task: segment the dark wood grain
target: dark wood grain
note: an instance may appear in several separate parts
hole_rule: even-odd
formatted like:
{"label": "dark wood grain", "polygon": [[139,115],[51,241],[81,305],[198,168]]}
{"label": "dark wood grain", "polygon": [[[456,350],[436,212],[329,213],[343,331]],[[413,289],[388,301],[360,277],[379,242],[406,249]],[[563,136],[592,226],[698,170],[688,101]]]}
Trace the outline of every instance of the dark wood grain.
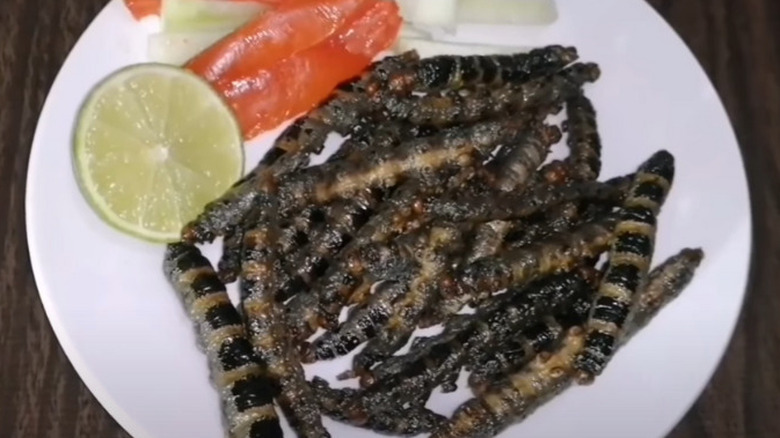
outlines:
{"label": "dark wood grain", "polygon": [[780,321],[775,316],[780,309],[780,297],[776,287],[780,274],[780,203],[780,130],[774,122],[780,115],[780,9],[776,0],[653,0],[652,4],[661,12],[689,45],[713,81],[723,100],[733,124],[742,149],[749,180],[754,217],[754,250],[749,292],[738,328],[724,359],[716,374],[695,406],[670,435],[675,438],[702,437],[780,437],[780,396],[780,375],[777,365],[780,360]]}
{"label": "dark wood grain", "polygon": [[[740,141],[749,176],[754,212],[755,246],[749,294],[741,320],[724,361],[701,398],[671,434],[672,438],[756,438],[780,436],[780,294],[776,287],[780,278],[780,72],[780,2],[773,0],[649,0],[652,5],[672,24],[696,55],[720,92]],[[0,210],[0,437],[107,438],[128,436],[100,406],[79,379],[57,343],[39,301],[28,259],[24,226],[24,195],[27,162],[38,113],[58,70],[76,40],[106,0],[3,0],[0,14]]]}

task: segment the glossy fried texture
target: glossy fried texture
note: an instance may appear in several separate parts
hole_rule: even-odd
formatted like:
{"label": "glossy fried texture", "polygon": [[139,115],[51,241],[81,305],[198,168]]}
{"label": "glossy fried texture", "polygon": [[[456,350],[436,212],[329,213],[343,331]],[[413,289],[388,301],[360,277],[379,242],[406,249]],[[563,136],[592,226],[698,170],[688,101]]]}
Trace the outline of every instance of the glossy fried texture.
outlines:
{"label": "glossy fried texture", "polygon": [[[585,346],[587,333],[576,325],[569,330],[559,347],[551,354],[541,354],[521,370],[490,386],[488,390],[461,405],[447,422],[432,434],[432,438],[492,437],[498,434],[511,424],[527,417],[537,408],[568,388],[574,381],[578,371],[575,365],[576,359]],[[621,337],[618,346],[626,343],[687,287],[703,257],[703,252],[698,249],[685,249],[654,270],[647,285],[639,294],[638,301],[646,304],[637,310],[637,321],[642,321],[641,325],[631,325]]]}
{"label": "glossy fried texture", "polygon": [[165,252],[163,269],[167,279],[182,299],[186,311],[197,329],[199,341],[204,347],[213,380],[220,396],[230,438],[282,438],[282,432],[272,398],[277,394],[276,386],[266,377],[267,365],[257,360],[250,343],[241,318],[228,297],[225,287],[209,262],[196,247],[183,243],[168,244]]}
{"label": "glossy fried texture", "polygon": [[619,215],[620,219],[615,228],[615,237],[609,253],[609,265],[598,293],[593,310],[587,323],[587,338],[584,351],[577,358],[576,365],[580,373],[577,380],[583,383],[588,382],[601,373],[611,358],[620,332],[629,315],[635,294],[645,281],[653,253],[657,223],[657,217],[671,187],[674,177],[674,157],[665,150],[660,150],[640,166],[628,196],[624,202]]}
{"label": "glossy fried texture", "polygon": [[343,161],[323,164],[289,176],[279,183],[279,196],[285,209],[297,208],[307,203],[322,203],[338,198],[348,197],[360,190],[371,188],[390,188],[406,179],[425,176],[449,165],[467,166],[476,160],[484,159],[497,145],[514,139],[519,136],[527,124],[521,119],[502,119],[498,121],[481,122],[471,126],[450,128],[430,137],[412,140],[386,151],[378,151],[367,160],[357,164]]}
{"label": "glossy fried texture", "polygon": [[496,255],[501,249],[505,240],[514,227],[522,225],[510,221],[500,220],[489,221],[476,227],[471,243],[471,246],[465,259],[465,263],[470,263],[482,258]]}
{"label": "glossy fried texture", "polygon": [[570,169],[569,178],[580,181],[590,181],[598,179],[601,169],[601,154],[602,150],[601,141],[597,126],[595,110],[590,100],[582,93],[577,93],[566,100],[568,136],[567,143],[571,152],[565,160]]}
{"label": "glossy fried texture", "polygon": [[543,163],[549,152],[551,146],[560,140],[561,134],[557,128],[553,129],[540,124],[534,129],[530,129],[515,143],[504,145],[496,154],[488,166],[491,178],[489,183],[501,191],[507,192],[511,191],[522,192],[538,167]]}
{"label": "glossy fried texture", "polygon": [[491,384],[520,369],[538,354],[550,350],[557,345],[561,338],[569,328],[580,325],[585,321],[590,310],[594,290],[588,290],[586,294],[577,297],[571,306],[561,313],[548,316],[538,323],[514,335],[510,336],[496,347],[495,351],[490,351],[480,357],[470,358],[470,364],[471,372],[468,379],[469,386],[476,395],[483,393]]}
{"label": "glossy fried texture", "polygon": [[391,75],[388,82],[391,88],[426,92],[450,89],[456,90],[475,86],[492,87],[500,87],[509,83],[521,83],[533,78],[549,75],[561,69],[578,58],[577,50],[572,47],[565,47],[558,45],[545,46],[528,52],[509,55],[463,56],[442,55],[423,59],[411,68],[402,69]]}
{"label": "glossy fried texture", "polygon": [[338,421],[358,427],[385,434],[405,436],[412,436],[433,431],[440,424],[446,421],[445,417],[421,406],[413,406],[403,407],[385,403],[366,406],[354,404],[354,400],[360,396],[360,390],[348,388],[339,389],[331,388],[325,380],[315,377],[311,382],[324,414]]}
{"label": "glossy fried texture", "polygon": [[494,293],[515,284],[522,284],[547,275],[572,269],[581,263],[581,259],[597,257],[608,248],[613,233],[614,221],[609,218],[599,222],[585,224],[571,232],[552,236],[546,240],[494,256],[482,258],[461,268],[452,286],[442,291],[443,301],[437,308],[440,315],[451,315],[458,312],[468,302],[479,303]]}
{"label": "glossy fried texture", "polygon": [[[617,349],[685,288],[703,258],[702,250],[686,249],[648,273],[654,247],[658,215],[673,183],[674,158],[661,150],[628,175],[602,180],[602,142],[596,109],[587,92],[602,74],[597,64],[579,61],[576,49],[554,45],[512,55],[478,56],[438,56],[421,60],[414,51],[379,60],[358,77],[341,84],[325,102],[288,125],[256,167],[182,230],[183,243],[171,245],[166,253],[165,272],[197,326],[222,400],[231,438],[281,437],[273,402],[280,407],[299,437],[328,437],[321,416],[383,434],[465,438],[494,436],[575,382],[589,382],[602,372]],[[307,381],[303,365],[354,353],[352,365],[336,379],[358,379],[359,388],[336,388],[317,377]],[[434,392],[452,392],[464,370],[474,396],[447,418],[424,407]],[[218,276],[192,243],[209,241],[223,236]],[[224,284],[240,278],[240,313],[229,303]],[[439,334],[414,338],[416,329],[442,324]],[[314,157],[337,138],[343,139],[331,156]]]}
{"label": "glossy fried texture", "polygon": [[528,82],[513,82],[498,88],[479,88],[467,91],[459,90],[420,96],[405,97],[397,96],[391,97],[384,102],[385,111],[395,118],[407,121],[414,125],[432,126],[449,126],[460,123],[470,123],[503,115],[509,111],[517,112],[533,109],[544,109],[558,106],[567,99],[579,93],[582,86],[587,83],[596,81],[601,74],[597,65],[591,63],[585,64],[578,63],[550,76],[544,76]]}
{"label": "glossy fried texture", "polygon": [[242,248],[244,233],[244,227],[239,225],[226,232],[224,236],[223,243],[222,254],[218,263],[218,271],[220,279],[227,284],[233,283],[238,277],[240,269],[242,254]]}
{"label": "glossy fried texture", "polygon": [[365,190],[348,199],[337,202],[325,209],[325,220],[320,228],[312,231],[312,241],[289,256],[291,260],[279,285],[280,300],[285,300],[302,291],[309,290],[314,283],[325,273],[336,255],[353,239],[355,235],[371,217],[384,196],[384,192],[372,190]]}
{"label": "glossy fried texture", "polygon": [[[294,298],[289,304],[290,315],[306,315],[292,320],[308,322],[297,324],[296,331],[303,338],[308,337],[317,326],[331,327],[341,308],[348,302],[359,303],[366,297],[371,284],[386,275],[394,274],[403,261],[398,251],[387,248],[387,243],[393,237],[413,232],[421,226],[421,222],[417,220],[421,213],[421,200],[429,196],[437,196],[450,188],[458,186],[466,175],[470,173],[468,169],[448,168],[432,175],[406,182],[396,189],[346,247],[314,288],[314,293]],[[313,310],[313,306],[319,310]]]}
{"label": "glossy fried texture", "polygon": [[459,227],[448,224],[434,224],[424,231],[421,244],[411,248],[412,256],[419,267],[416,274],[409,282],[408,291],[392,305],[392,312],[383,326],[375,332],[365,347],[354,359],[354,368],[359,376],[376,363],[390,356],[406,344],[417,326],[419,320],[438,297],[438,286],[442,276],[452,263],[452,256],[463,249],[463,232]]}
{"label": "glossy fried texture", "polygon": [[276,243],[278,256],[284,258],[295,253],[310,242],[315,231],[326,219],[326,214],[323,206],[310,206],[299,211],[286,220],[283,220],[280,225],[279,236]]}
{"label": "glossy fried texture", "polygon": [[370,244],[359,248],[350,255],[349,259],[332,267],[323,278],[321,287],[317,290],[296,295],[285,305],[287,314],[288,323],[295,337],[300,340],[306,339],[319,327],[335,328],[338,315],[345,303],[354,295],[368,296],[373,284],[383,279],[392,279],[399,275],[406,266],[404,257],[394,248],[379,244]]}
{"label": "glossy fried texture", "polygon": [[500,193],[480,191],[473,193],[458,194],[433,200],[424,205],[425,213],[434,218],[454,222],[482,222],[525,218],[534,214],[545,211],[558,204],[575,201],[610,202],[618,200],[623,197],[631,180],[627,178],[615,179],[615,184],[608,184],[600,182],[589,182],[564,186],[559,188],[553,188],[546,186],[538,186],[526,192],[514,193]]}
{"label": "glossy fried texture", "polygon": [[[570,202],[566,202],[551,207],[543,213],[537,214],[518,223],[511,229],[506,237],[506,241],[504,246],[505,250],[510,251],[530,245],[534,242],[548,238],[553,235],[564,233],[577,227],[588,221],[584,221],[581,209],[576,203]],[[602,219],[597,217],[592,220]]]}
{"label": "glossy fried texture", "polygon": [[698,248],[687,248],[682,250],[677,254],[669,258],[649,273],[647,283],[644,289],[637,297],[633,317],[629,324],[629,329],[625,331],[625,338],[629,337],[638,329],[648,325],[657,310],[663,307],[678,296],[692,280],[697,270],[704,258],[704,252]]}
{"label": "glossy fried texture", "polygon": [[321,151],[328,134],[333,131],[347,135],[355,124],[359,123],[362,116],[377,107],[378,96],[391,75],[400,68],[416,64],[418,57],[416,53],[411,52],[395,57],[388,57],[376,63],[358,79],[337,89],[325,103],[294,122],[277,138],[272,147],[249,174],[230,189],[220,198],[208,204],[200,215],[182,230],[182,239],[191,242],[211,241],[240,223],[249,211],[256,205],[258,197],[269,190],[280,176],[307,166],[311,155]]}
{"label": "glossy fried texture", "polygon": [[335,331],[326,333],[315,340],[309,348],[307,362],[313,362],[319,360],[327,360],[347,354],[364,342],[377,334],[379,328],[390,318],[394,302],[400,298],[406,291],[407,284],[403,281],[392,280],[379,285],[366,304],[350,316],[348,320]]}
{"label": "glossy fried texture", "polygon": [[[289,268],[285,270],[287,275],[280,285],[280,299],[286,300],[297,293],[311,288],[318,279],[322,277],[330,266],[335,263],[337,254],[351,241],[356,238],[362,227],[370,220],[391,190],[365,189],[346,199],[337,200],[324,208],[319,228],[310,228],[310,233],[307,237],[307,244],[300,245],[297,251],[290,255]],[[357,163],[368,159],[379,151],[387,151],[398,146],[404,142],[418,137],[431,135],[437,131],[404,123],[389,123],[381,125],[375,129],[363,129],[344,142],[337,152],[329,158],[328,162],[344,161]]]}
{"label": "glossy fried texture", "polygon": [[276,231],[273,226],[274,220],[269,220],[270,226],[259,225],[245,233],[244,240],[244,251],[246,255],[241,269],[242,309],[250,339],[256,353],[267,365],[267,374],[278,385],[280,392],[277,400],[292,426],[301,437],[331,437],[322,424],[319,408],[313,393],[306,380],[298,353],[286,329],[283,311],[275,296],[277,275],[280,269],[279,260],[275,256],[274,240]]}
{"label": "glossy fried texture", "polygon": [[369,402],[375,394],[383,394],[383,388],[391,388],[398,398],[408,398],[410,394],[428,393],[464,365],[469,357],[488,351],[498,340],[535,323],[545,314],[567,306],[575,295],[590,286],[577,274],[562,274],[541,280],[526,287],[509,291],[486,305],[473,315],[465,315],[451,322],[441,334],[428,339],[419,350],[400,357],[388,365],[380,364],[364,377],[363,381],[369,388],[363,402]]}

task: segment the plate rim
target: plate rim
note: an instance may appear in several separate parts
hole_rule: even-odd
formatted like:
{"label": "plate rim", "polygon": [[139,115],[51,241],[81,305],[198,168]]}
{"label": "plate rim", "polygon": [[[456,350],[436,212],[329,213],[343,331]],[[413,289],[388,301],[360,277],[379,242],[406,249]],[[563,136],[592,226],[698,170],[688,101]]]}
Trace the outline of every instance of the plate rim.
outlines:
{"label": "plate rim", "polygon": [[[37,120],[28,160],[24,202],[25,210],[25,234],[27,241],[27,251],[35,285],[45,313],[57,341],[79,377],[101,406],[128,434],[135,438],[153,438],[153,435],[122,408],[115,398],[99,381],[70,337],[51,298],[53,294],[42,273],[44,269],[34,248],[38,247],[38,238],[30,231],[33,220],[34,190],[30,189],[35,174],[34,170],[41,154],[35,152],[41,149],[40,140],[47,127],[44,117],[51,109],[53,99],[51,92],[62,81],[61,76],[63,68],[73,52],[85,41],[85,36],[100,18],[109,13],[111,8],[121,6],[121,0],[111,0],[101,9],[84,29],[60,66],[54,80],[49,88]],[[705,380],[687,405],[686,409],[678,413],[676,419],[667,428],[663,436],[668,435],[680,422],[699,400],[724,360],[725,356],[733,342],[736,329],[744,311],[745,301],[749,293],[755,267],[754,210],[750,181],[748,177],[744,154],[731,119],[721,96],[703,65],[687,43],[670,23],[654,8],[643,0],[635,0],[655,15],[682,45],[704,75],[706,83],[716,94],[715,104],[725,116],[731,141],[736,146],[739,153],[743,182],[747,190],[747,255],[745,262],[739,267],[744,274],[743,283],[738,306],[731,310],[733,316],[729,322],[728,338],[723,342],[717,359],[707,371]]]}
{"label": "plate rim", "polygon": [[61,74],[64,67],[73,52],[86,41],[85,37],[89,31],[102,16],[110,13],[110,8],[115,7],[122,0],[110,0],[93,18],[81,33],[61,64],[53,81],[47,92],[45,100],[38,117],[28,160],[25,184],[25,231],[28,256],[37,292],[49,323],[59,344],[77,375],[109,416],[127,433],[134,438],[153,438],[153,435],[127,413],[93,373],[91,368],[84,359],[68,333],[52,301],[50,289],[44,278],[42,265],[35,253],[37,236],[29,230],[35,214],[31,214],[34,192],[31,182],[35,174],[34,170],[39,154],[35,151],[41,149],[40,140],[46,127],[44,115],[51,111],[52,101],[52,92],[62,80]]}
{"label": "plate rim", "polygon": [[744,311],[746,299],[750,291],[750,285],[752,281],[756,258],[754,232],[754,208],[751,187],[743,151],[732,120],[722,98],[711,77],[688,43],[683,38],[680,34],[663,15],[644,0],[640,0],[644,7],[657,17],[682,45],[689,56],[693,60],[704,75],[705,80],[710,88],[715,91],[717,105],[727,121],[730,138],[737,149],[740,159],[740,167],[742,171],[742,179],[747,192],[747,246],[746,250],[747,256],[741,267],[744,274],[742,290],[738,306],[732,310],[733,317],[730,322],[728,339],[721,346],[717,361],[711,365],[707,374],[707,378],[700,386],[695,396],[687,405],[686,409],[678,414],[676,420],[668,426],[663,436],[666,436],[676,428],[701,398],[704,392],[714,377],[717,371],[723,363],[724,359],[734,340],[735,333]]}

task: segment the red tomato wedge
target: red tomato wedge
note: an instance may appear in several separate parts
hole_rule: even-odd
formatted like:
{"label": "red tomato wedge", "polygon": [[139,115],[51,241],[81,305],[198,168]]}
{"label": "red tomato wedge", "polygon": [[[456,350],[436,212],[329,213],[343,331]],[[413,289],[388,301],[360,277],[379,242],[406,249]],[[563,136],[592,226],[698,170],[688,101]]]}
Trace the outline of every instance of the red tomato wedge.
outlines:
{"label": "red tomato wedge", "polygon": [[124,0],[126,6],[136,20],[140,20],[148,16],[156,15],[160,14],[162,0]]}
{"label": "red tomato wedge", "polygon": [[247,140],[262,132],[273,128],[291,117],[311,109],[328,97],[339,84],[360,74],[378,54],[392,45],[400,30],[402,21],[396,2],[382,0],[372,0],[364,3],[360,10],[355,13],[346,24],[330,37],[316,45],[293,55],[267,68],[256,70],[254,74],[236,77],[214,84],[234,110]]}
{"label": "red tomato wedge", "polygon": [[189,62],[186,67],[200,76],[210,81],[215,81],[226,75],[235,75],[259,70],[267,67],[299,51],[310,47],[322,41],[342,26],[353,13],[369,0],[294,0],[280,3],[272,10],[262,15],[212,46]]}

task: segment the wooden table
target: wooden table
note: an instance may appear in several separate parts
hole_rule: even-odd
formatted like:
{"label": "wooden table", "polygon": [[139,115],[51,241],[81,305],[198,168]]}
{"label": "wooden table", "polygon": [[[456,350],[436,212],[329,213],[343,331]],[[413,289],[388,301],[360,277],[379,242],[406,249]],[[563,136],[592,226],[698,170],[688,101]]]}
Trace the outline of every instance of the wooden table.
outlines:
{"label": "wooden table", "polygon": [[[750,291],[741,321],[722,365],[696,405],[672,433],[673,438],[738,437],[760,438],[780,436],[780,318],[780,294],[776,289],[780,276],[780,130],[776,126],[780,121],[780,29],[774,31],[770,28],[780,22],[780,3],[776,0],[650,0],[690,46],[720,92],[737,133],[746,162],[751,188],[756,239]],[[27,254],[24,224],[24,199],[27,162],[37,118],[48,90],[69,50],[107,0],[3,0],[0,12],[0,186],[0,390],[0,437],[31,438],[99,437],[104,438],[128,436],[100,406],[80,380],[57,343],[39,301]]]}

